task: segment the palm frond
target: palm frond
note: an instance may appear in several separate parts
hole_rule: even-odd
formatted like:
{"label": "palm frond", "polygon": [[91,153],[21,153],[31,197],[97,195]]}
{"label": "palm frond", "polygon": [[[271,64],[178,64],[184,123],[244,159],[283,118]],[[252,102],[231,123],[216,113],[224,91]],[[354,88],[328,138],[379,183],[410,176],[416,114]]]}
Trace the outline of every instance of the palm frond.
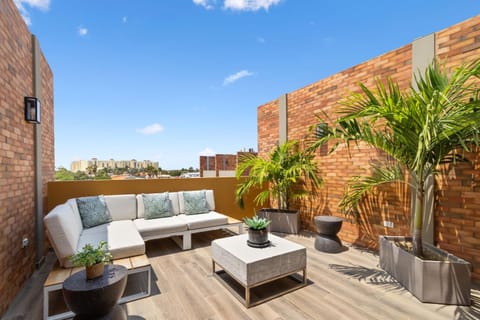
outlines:
{"label": "palm frond", "polygon": [[355,212],[360,202],[366,194],[371,192],[377,187],[384,184],[395,182],[405,182],[403,171],[402,167],[397,163],[381,163],[377,162],[372,164],[372,174],[368,176],[357,176],[352,178],[349,182],[347,191],[339,203],[339,207],[343,209],[346,212]]}

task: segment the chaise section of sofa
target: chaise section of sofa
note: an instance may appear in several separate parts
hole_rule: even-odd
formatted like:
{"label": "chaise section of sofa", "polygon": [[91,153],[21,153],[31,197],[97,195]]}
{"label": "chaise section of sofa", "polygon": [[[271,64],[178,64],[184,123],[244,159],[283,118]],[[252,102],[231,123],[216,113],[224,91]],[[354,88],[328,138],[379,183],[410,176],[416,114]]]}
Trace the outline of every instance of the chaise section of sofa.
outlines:
{"label": "chaise section of sofa", "polygon": [[140,255],[145,253],[145,243],[131,219],[136,217],[136,200],[135,195],[115,195],[104,197],[109,212],[113,221],[90,228],[84,228],[81,219],[77,204],[76,199],[69,199],[66,203],[56,206],[44,219],[45,224],[48,236],[61,266],[66,267],[72,267],[72,263],[69,261],[70,256],[81,250],[85,244],[89,243],[95,246],[99,245],[100,241],[106,241],[113,258],[117,259]]}

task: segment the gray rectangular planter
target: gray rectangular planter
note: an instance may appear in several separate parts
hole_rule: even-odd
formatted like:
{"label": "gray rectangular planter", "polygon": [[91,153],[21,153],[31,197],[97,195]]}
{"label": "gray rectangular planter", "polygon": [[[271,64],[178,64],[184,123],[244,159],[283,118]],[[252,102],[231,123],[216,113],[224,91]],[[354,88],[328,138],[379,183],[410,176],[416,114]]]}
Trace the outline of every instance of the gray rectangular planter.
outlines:
{"label": "gray rectangular planter", "polygon": [[469,262],[452,255],[445,251],[426,243],[423,244],[424,249],[435,253],[445,258],[446,261],[423,260],[410,253],[396,245],[393,241],[398,241],[411,240],[411,238],[390,236],[379,236],[380,256],[380,267],[387,272],[416,297],[422,302],[459,305],[471,305],[471,299],[470,295],[471,285],[471,266]]}
{"label": "gray rectangular planter", "polygon": [[269,232],[274,232],[289,233],[298,234],[300,230],[300,215],[299,211],[291,210],[280,210],[276,209],[266,208],[261,210],[257,212],[258,217],[267,219],[271,221],[271,222],[268,228]]}

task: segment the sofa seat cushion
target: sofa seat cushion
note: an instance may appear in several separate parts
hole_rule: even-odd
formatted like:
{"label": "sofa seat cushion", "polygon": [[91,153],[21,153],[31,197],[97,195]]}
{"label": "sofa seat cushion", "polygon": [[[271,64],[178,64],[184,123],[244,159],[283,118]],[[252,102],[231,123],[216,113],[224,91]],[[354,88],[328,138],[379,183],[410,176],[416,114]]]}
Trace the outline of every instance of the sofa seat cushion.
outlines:
{"label": "sofa seat cushion", "polygon": [[164,235],[170,234],[179,233],[187,230],[187,225],[185,221],[177,216],[171,216],[173,217],[168,217],[153,219],[137,219],[133,221],[137,229],[140,233],[142,237],[147,238],[154,238],[160,235],[166,234]]}
{"label": "sofa seat cushion", "polygon": [[131,220],[122,220],[120,221],[113,221],[107,224],[100,225],[89,229],[84,229],[80,237],[77,248],[78,251],[82,249],[85,244],[89,243],[97,247],[102,240],[107,242],[109,250],[115,260],[117,259],[145,254],[145,245],[144,241],[137,230],[134,224]]}
{"label": "sofa seat cushion", "polygon": [[178,217],[184,220],[187,225],[189,230],[205,228],[217,226],[222,225],[226,225],[228,222],[228,217],[222,214],[218,213],[214,211],[209,211],[211,212],[207,213],[192,215],[181,214]]}

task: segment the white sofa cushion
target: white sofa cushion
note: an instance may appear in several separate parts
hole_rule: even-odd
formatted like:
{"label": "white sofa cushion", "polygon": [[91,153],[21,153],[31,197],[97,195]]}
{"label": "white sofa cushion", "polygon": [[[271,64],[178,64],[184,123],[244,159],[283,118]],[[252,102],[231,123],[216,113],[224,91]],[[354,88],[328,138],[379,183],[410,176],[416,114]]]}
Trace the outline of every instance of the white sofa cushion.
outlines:
{"label": "white sofa cushion", "polygon": [[[178,192],[168,192],[168,196],[170,201],[171,202],[173,211],[175,215],[179,214],[179,205]],[[137,218],[141,219],[145,218],[145,206],[144,206],[142,194],[138,194],[136,195],[137,203],[137,207],[138,213]]]}
{"label": "white sofa cushion", "polygon": [[44,223],[47,230],[50,241],[54,249],[60,264],[63,266],[69,265],[69,257],[75,253],[77,248],[77,244],[82,232],[83,227],[78,212],[74,211],[69,203],[65,203],[57,206],[44,217]]}
{"label": "white sofa cushion", "polygon": [[123,220],[134,220],[137,216],[137,203],[136,199],[135,194],[123,194],[119,195],[105,195],[104,198],[109,211],[111,216],[114,221]]}
{"label": "white sofa cushion", "polygon": [[185,221],[177,216],[161,218],[144,220],[143,218],[134,220],[133,222],[143,238],[157,238],[163,234],[167,235],[170,234],[179,233],[187,230],[187,225]]}
{"label": "white sofa cushion", "polygon": [[188,215],[182,214],[177,217],[181,218],[187,225],[189,230],[191,230],[211,227],[215,226],[224,225],[228,223],[228,217],[222,214],[218,213],[214,211],[210,211],[209,213],[198,214],[192,215]]}
{"label": "white sofa cushion", "polygon": [[82,249],[84,245],[89,243],[97,247],[101,241],[106,241],[108,244],[108,248],[114,259],[118,259],[128,257],[144,254],[145,252],[145,246],[144,241],[137,230],[134,224],[131,220],[122,220],[118,221],[113,221],[110,223],[101,225],[88,229],[84,229],[80,237],[77,247],[78,251]]}
{"label": "white sofa cushion", "polygon": [[[215,209],[215,204],[213,190],[200,190],[205,192],[207,202],[207,206],[209,210],[214,211]],[[183,192],[178,192],[179,212],[179,213],[184,214],[185,212],[185,205],[184,203]],[[183,191],[186,192],[190,192],[188,191]],[[196,192],[198,191],[194,191],[192,192]]]}

